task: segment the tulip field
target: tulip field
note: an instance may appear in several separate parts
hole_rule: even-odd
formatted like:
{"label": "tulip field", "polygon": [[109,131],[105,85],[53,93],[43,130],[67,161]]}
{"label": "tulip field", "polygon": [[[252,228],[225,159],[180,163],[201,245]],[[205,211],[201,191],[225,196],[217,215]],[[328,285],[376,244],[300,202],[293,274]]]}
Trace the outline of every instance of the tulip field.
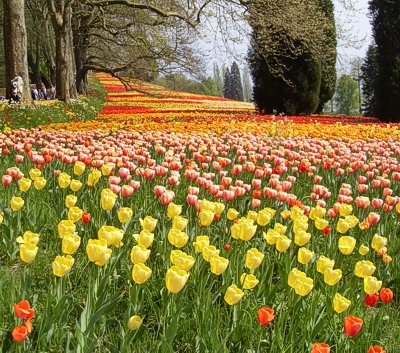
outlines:
{"label": "tulip field", "polygon": [[50,117],[37,127],[4,128],[0,135],[0,352],[131,353],[163,352],[306,353],[400,353],[400,239],[400,124],[382,124],[376,118],[319,116],[299,117],[258,115],[252,104],[174,91],[140,81],[131,81],[128,89],[118,80],[106,74],[96,74],[107,93],[103,108],[94,120],[76,119],[56,124]]}

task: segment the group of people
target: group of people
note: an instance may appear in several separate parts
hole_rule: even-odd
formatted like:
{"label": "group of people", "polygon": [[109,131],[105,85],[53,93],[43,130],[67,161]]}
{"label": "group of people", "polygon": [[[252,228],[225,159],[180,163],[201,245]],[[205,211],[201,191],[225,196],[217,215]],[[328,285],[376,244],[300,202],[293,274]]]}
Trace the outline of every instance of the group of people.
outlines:
{"label": "group of people", "polygon": [[36,85],[31,87],[31,96],[33,100],[48,100],[48,99],[52,100],[56,98],[56,91],[54,86],[52,85],[48,90],[42,82],[42,85],[40,89],[39,88],[38,90]]}

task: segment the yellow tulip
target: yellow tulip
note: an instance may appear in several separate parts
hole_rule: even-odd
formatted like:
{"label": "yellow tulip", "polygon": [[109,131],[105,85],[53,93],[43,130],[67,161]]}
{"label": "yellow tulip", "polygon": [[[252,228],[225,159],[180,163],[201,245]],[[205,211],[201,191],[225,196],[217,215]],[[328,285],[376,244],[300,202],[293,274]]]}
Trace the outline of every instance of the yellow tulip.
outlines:
{"label": "yellow tulip", "polygon": [[150,216],[146,216],[143,220],[141,218],[140,220],[142,228],[142,229],[147,231],[151,233],[153,232],[157,224],[157,220]]}
{"label": "yellow tulip", "polygon": [[140,245],[136,245],[132,247],[130,255],[131,262],[134,264],[145,263],[149,257],[150,256],[151,250],[146,249],[144,246]]}
{"label": "yellow tulip", "polygon": [[41,190],[45,187],[47,183],[46,179],[43,178],[45,177],[38,176],[34,181],[34,186],[36,190]]}
{"label": "yellow tulip", "polygon": [[87,183],[89,187],[92,187],[96,185],[100,179],[101,177],[101,172],[99,170],[95,169],[90,173],[89,172]]}
{"label": "yellow tulip", "polygon": [[343,236],[339,238],[338,242],[338,246],[341,253],[345,255],[350,255],[353,251],[356,244],[356,239],[350,236]]}
{"label": "yellow tulip", "polygon": [[4,218],[4,213],[2,212],[0,212],[0,224],[3,222]]}
{"label": "yellow tulip", "polygon": [[80,161],[78,161],[74,163],[74,170],[73,168],[74,174],[79,176],[80,175],[84,172],[86,167],[84,163]]}
{"label": "yellow tulip", "polygon": [[291,212],[288,210],[282,210],[280,214],[283,219],[286,220],[290,218]]}
{"label": "yellow tulip", "polygon": [[371,276],[368,276],[364,277],[364,290],[366,293],[371,295],[376,293],[381,289],[382,285],[382,281],[378,281],[376,277]]}
{"label": "yellow tulip", "polygon": [[171,292],[176,294],[177,293],[181,291],[187,282],[189,275],[190,274],[177,266],[171,266],[167,271],[165,279],[167,289]]}
{"label": "yellow tulip", "polygon": [[82,182],[76,179],[72,179],[70,183],[70,187],[72,191],[76,192],[80,190],[82,186]]}
{"label": "yellow tulip", "polygon": [[328,268],[327,268],[324,273],[324,282],[329,285],[332,286],[338,283],[339,281],[342,277],[342,271],[339,269],[335,269],[335,270]]}
{"label": "yellow tulip", "polygon": [[61,220],[58,225],[58,233],[61,239],[62,238],[63,238],[65,234],[71,234],[75,232],[76,228],[75,223],[70,220]]}
{"label": "yellow tulip", "polygon": [[338,313],[341,313],[347,310],[351,303],[352,302],[338,293],[336,293],[333,300],[333,306],[334,310]]}
{"label": "yellow tulip", "polygon": [[259,280],[252,274],[243,273],[240,278],[240,282],[241,284],[244,289],[253,289],[259,282]]}
{"label": "yellow tulip", "polygon": [[258,213],[256,220],[258,225],[263,226],[267,225],[271,221],[272,217],[270,213],[266,210],[262,210]]}
{"label": "yellow tulip", "polygon": [[322,255],[323,256],[320,256],[317,262],[317,271],[323,274],[324,274],[325,270],[329,268],[329,269],[333,269],[335,262],[335,261],[328,258]]}
{"label": "yellow tulip", "polygon": [[231,234],[234,239],[240,239],[244,241],[247,241],[251,239],[255,234],[257,227],[257,225],[253,225],[253,221],[248,218],[240,218],[237,223],[233,224],[231,228]]}
{"label": "yellow tulip", "polygon": [[201,212],[200,210],[199,217],[201,226],[209,226],[212,222],[214,219],[215,215],[213,211],[209,210],[202,210]]}
{"label": "yellow tulip", "polygon": [[25,262],[25,263],[29,263],[33,261],[34,260],[36,256],[38,251],[38,247],[36,245],[29,243],[24,243],[20,245],[20,256],[21,260]]}
{"label": "yellow tulip", "polygon": [[314,222],[315,226],[318,230],[322,230],[327,227],[328,227],[329,223],[327,220],[320,218],[317,217]]}
{"label": "yellow tulip", "polygon": [[73,265],[75,261],[70,255],[65,255],[67,256],[56,256],[55,260],[52,263],[52,270],[54,275],[58,277],[62,277],[66,275],[66,273],[70,270]]}
{"label": "yellow tulip", "polygon": [[214,202],[209,201],[205,199],[204,198],[201,202],[200,208],[200,212],[208,210],[213,212],[214,213],[215,206]]}
{"label": "yellow tulip", "polygon": [[170,256],[170,261],[175,265],[187,272],[191,269],[194,264],[195,260],[193,257],[180,250],[172,250]]}
{"label": "yellow tulip", "polygon": [[350,229],[351,224],[346,219],[342,218],[340,218],[336,226],[336,230],[340,233],[344,234],[345,233]]}
{"label": "yellow tulip", "polygon": [[313,279],[308,277],[299,277],[297,282],[295,283],[294,287],[296,294],[300,295],[301,296],[305,296],[309,294],[313,288]]}
{"label": "yellow tulip", "polygon": [[222,274],[227,268],[229,263],[229,260],[225,258],[218,255],[211,257],[210,261],[211,271],[213,274],[218,275]]}
{"label": "yellow tulip", "polygon": [[321,207],[322,206],[317,205],[316,207],[312,207],[309,213],[309,218],[312,220],[316,220],[317,218],[322,219],[326,213],[326,209]]}
{"label": "yellow tulip", "polygon": [[178,229],[171,228],[167,236],[169,242],[176,247],[179,248],[183,247],[187,242],[189,238],[189,236],[184,232]]}
{"label": "yellow tulip", "polygon": [[139,316],[135,315],[131,317],[130,317],[128,321],[128,328],[133,331],[139,329],[142,323],[142,319]]}
{"label": "yellow tulip", "polygon": [[178,216],[181,214],[182,210],[182,205],[176,205],[175,203],[171,202],[168,205],[167,209],[167,213],[168,217],[172,219],[176,216]]}
{"label": "yellow tulip", "polygon": [[247,214],[247,217],[246,218],[254,222],[255,221],[257,220],[258,214],[256,211],[250,210],[249,210]]}
{"label": "yellow tulip", "polygon": [[377,251],[381,249],[387,245],[387,238],[385,237],[380,236],[379,234],[375,234],[373,237],[371,245],[372,248]]}
{"label": "yellow tulip", "polygon": [[342,217],[345,217],[349,215],[353,210],[353,209],[352,205],[343,203],[339,206],[339,212]]}
{"label": "yellow tulip", "polygon": [[298,262],[300,262],[302,264],[306,264],[310,262],[314,256],[314,252],[304,247],[300,247],[302,248],[299,248],[297,256]]}
{"label": "yellow tulip", "polygon": [[224,296],[224,300],[230,305],[234,305],[238,303],[242,298],[244,296],[244,292],[238,288],[234,283],[233,285],[229,286],[226,291]]}
{"label": "yellow tulip", "polygon": [[65,204],[67,208],[71,208],[71,207],[75,206],[75,205],[77,201],[77,197],[73,195],[67,195],[65,200]]}
{"label": "yellow tulip", "polygon": [[21,236],[17,237],[16,242],[21,244],[24,243],[30,243],[34,245],[36,245],[39,243],[39,239],[40,235],[38,233],[34,233],[30,231],[25,231],[22,238]]}
{"label": "yellow tulip", "polygon": [[277,241],[283,234],[280,233],[273,229],[270,229],[266,232],[268,233],[263,233],[264,237],[268,244],[273,245],[275,245]]}
{"label": "yellow tulip", "polygon": [[193,242],[193,246],[194,246],[196,251],[201,253],[205,247],[210,245],[209,241],[209,237],[207,236],[197,236],[195,242]]}
{"label": "yellow tulip", "polygon": [[67,173],[63,172],[61,172],[58,177],[58,183],[59,187],[63,189],[67,188],[70,184],[71,178]]}
{"label": "yellow tulip", "polygon": [[101,168],[101,173],[105,176],[109,176],[112,170],[114,169],[112,165],[110,164],[103,164]]}
{"label": "yellow tulip", "polygon": [[33,168],[29,170],[29,175],[32,180],[36,180],[37,178],[41,176],[41,170],[37,168]]}
{"label": "yellow tulip", "polygon": [[112,253],[112,250],[107,248],[107,241],[104,239],[89,239],[86,247],[86,251],[90,261],[95,263],[95,264],[99,266],[103,266],[109,259]]}
{"label": "yellow tulip", "polygon": [[30,179],[23,177],[22,177],[19,182],[19,187],[20,191],[25,192],[27,192],[30,188],[32,184],[32,181]]}
{"label": "yellow tulip", "polygon": [[278,233],[282,235],[286,234],[287,226],[281,225],[283,224],[276,222],[278,223],[275,223],[273,230]]}
{"label": "yellow tulip", "polygon": [[68,211],[68,219],[75,223],[81,220],[82,218],[83,211],[78,207],[74,206],[75,207],[70,207]]}
{"label": "yellow tulip", "polygon": [[132,277],[133,281],[137,284],[142,284],[146,282],[150,277],[152,273],[152,270],[148,267],[142,263],[137,263],[139,264],[135,264],[132,270]]}
{"label": "yellow tulip", "polygon": [[125,223],[129,221],[132,217],[133,215],[133,211],[131,208],[127,207],[123,207],[118,210],[118,218],[121,223]]}
{"label": "yellow tulip", "polygon": [[293,288],[295,287],[296,283],[299,279],[301,277],[306,277],[306,273],[305,273],[301,271],[296,268],[293,268],[289,274],[288,277],[288,285]]}
{"label": "yellow tulip", "polygon": [[345,217],[345,220],[349,223],[350,227],[350,228],[354,228],[359,222],[358,218],[356,216],[352,215],[349,215]]}
{"label": "yellow tulip", "polygon": [[355,264],[354,273],[357,277],[364,278],[368,276],[370,276],[375,272],[376,268],[374,264],[371,261],[367,260],[361,260],[363,261],[359,261]]}
{"label": "yellow tulip", "polygon": [[359,254],[364,256],[365,255],[369,252],[369,250],[368,246],[362,245],[360,245],[359,250]]}
{"label": "yellow tulip", "polygon": [[264,257],[264,254],[259,251],[259,250],[255,248],[252,248],[247,251],[246,256],[245,263],[246,267],[252,270],[253,270],[259,267],[263,261]]}
{"label": "yellow tulip", "polygon": [[117,197],[117,196],[111,189],[107,188],[106,188],[101,191],[101,206],[103,210],[110,210],[114,207]]}
{"label": "yellow tulip", "polygon": [[176,229],[182,231],[186,228],[188,221],[189,220],[180,216],[176,216],[173,218],[172,227],[174,229]]}
{"label": "yellow tulip", "polygon": [[304,216],[306,219],[300,219],[302,220],[296,219],[294,220],[293,225],[293,232],[296,233],[304,231],[305,232],[307,231],[309,226],[307,220],[307,218],[308,217]]}
{"label": "yellow tulip", "polygon": [[299,246],[302,246],[308,243],[311,237],[311,234],[303,230],[298,230],[295,234],[294,239],[294,243]]}
{"label": "yellow tulip", "polygon": [[227,213],[227,217],[229,220],[233,220],[237,218],[239,214],[239,213],[236,209],[232,208],[229,208]]}
{"label": "yellow tulip", "polygon": [[221,215],[225,209],[225,205],[223,203],[219,202],[214,202],[214,213],[218,215]]}
{"label": "yellow tulip", "polygon": [[69,233],[65,233],[62,239],[62,251],[63,253],[71,255],[75,253],[79,247],[81,242],[81,238],[77,235],[76,235]]}
{"label": "yellow tulip", "polygon": [[145,248],[149,248],[152,244],[154,240],[154,233],[151,233],[145,230],[142,230],[139,234],[136,240],[137,240],[138,244],[144,246]]}
{"label": "yellow tulip", "polygon": [[20,197],[14,197],[16,196],[12,197],[10,201],[10,205],[11,209],[15,212],[20,210],[24,205],[24,200]]}
{"label": "yellow tulip", "polygon": [[287,237],[284,235],[280,235],[280,236],[277,241],[275,245],[277,250],[280,252],[285,252],[289,247],[292,241]]}
{"label": "yellow tulip", "polygon": [[294,206],[293,206],[290,212],[290,217],[293,221],[294,220],[300,217],[301,219],[304,215],[304,210],[299,207],[296,205]]}
{"label": "yellow tulip", "polygon": [[206,245],[208,246],[204,246],[203,249],[202,254],[205,261],[210,262],[211,258],[214,256],[220,255],[219,254],[220,250],[215,247],[216,246],[210,245]]}
{"label": "yellow tulip", "polygon": [[113,246],[119,247],[123,245],[121,241],[125,232],[121,229],[117,228],[113,226],[103,226],[99,229],[98,234],[98,238],[106,240],[108,246],[115,245]]}

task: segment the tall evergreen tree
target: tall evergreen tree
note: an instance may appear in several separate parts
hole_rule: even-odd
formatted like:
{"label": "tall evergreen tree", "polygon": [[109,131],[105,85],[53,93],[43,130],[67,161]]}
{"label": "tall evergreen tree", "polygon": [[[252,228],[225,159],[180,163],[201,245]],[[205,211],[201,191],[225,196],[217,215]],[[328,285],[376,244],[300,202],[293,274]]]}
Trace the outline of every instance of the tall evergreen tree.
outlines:
{"label": "tall evergreen tree", "polygon": [[377,67],[376,76],[374,82],[374,93],[376,100],[376,113],[377,117],[385,121],[400,121],[400,8],[398,0],[369,0],[369,8],[373,30],[373,35],[376,45],[376,63]]}
{"label": "tall evergreen tree", "polygon": [[376,57],[376,49],[375,45],[370,45],[368,49],[362,66],[361,67],[362,90],[363,96],[363,112],[365,116],[376,116],[376,108],[375,85],[376,75],[378,70],[377,66]]}
{"label": "tall evergreen tree", "polygon": [[353,114],[358,111],[359,106],[358,93],[358,83],[349,75],[342,75],[339,79],[336,91],[336,94],[334,99],[337,105],[337,111],[342,114],[349,115]]}
{"label": "tall evergreen tree", "polygon": [[231,74],[229,68],[225,68],[224,75],[223,95],[223,96],[229,99],[233,99],[231,80]]}
{"label": "tall evergreen tree", "polygon": [[213,64],[213,73],[214,79],[216,86],[217,93],[219,97],[223,97],[223,82],[218,64],[215,61]]}
{"label": "tall evergreen tree", "polygon": [[243,92],[243,88],[242,83],[239,66],[238,66],[236,62],[233,62],[230,73],[230,83],[232,95],[231,99],[239,101],[244,101]]}
{"label": "tall evergreen tree", "polygon": [[252,86],[250,78],[249,70],[247,65],[245,65],[243,71],[243,89],[244,101],[249,102],[253,101]]}

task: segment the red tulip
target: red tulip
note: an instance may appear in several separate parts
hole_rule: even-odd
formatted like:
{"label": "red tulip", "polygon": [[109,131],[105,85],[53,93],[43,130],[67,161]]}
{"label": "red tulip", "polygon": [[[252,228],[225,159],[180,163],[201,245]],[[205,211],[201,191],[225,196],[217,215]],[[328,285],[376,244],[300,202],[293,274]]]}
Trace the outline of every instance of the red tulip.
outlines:
{"label": "red tulip", "polygon": [[258,311],[258,321],[261,325],[266,326],[270,324],[274,318],[274,309],[263,306]]}
{"label": "red tulip", "polygon": [[330,353],[330,348],[328,344],[324,343],[314,343],[313,347],[312,348],[311,353]]}
{"label": "red tulip", "polygon": [[90,213],[84,212],[83,211],[81,219],[83,223],[89,223],[91,219],[91,217]]}
{"label": "red tulip", "polygon": [[367,353],[386,353],[386,352],[382,347],[378,346],[370,346]]}
{"label": "red tulip", "polygon": [[391,289],[387,288],[382,288],[380,292],[380,298],[382,302],[386,303],[390,302],[393,298],[393,293]]}
{"label": "red tulip", "polygon": [[363,324],[363,320],[354,316],[350,315],[344,319],[344,333],[349,336],[352,337],[358,334],[358,333],[361,329]]}
{"label": "red tulip", "polygon": [[12,336],[15,342],[21,342],[23,341],[27,338],[28,334],[28,330],[26,326],[18,326],[14,328],[12,332]]}
{"label": "red tulip", "polygon": [[371,295],[366,294],[365,296],[364,303],[365,305],[370,307],[374,307],[378,299],[378,293],[375,293]]}

